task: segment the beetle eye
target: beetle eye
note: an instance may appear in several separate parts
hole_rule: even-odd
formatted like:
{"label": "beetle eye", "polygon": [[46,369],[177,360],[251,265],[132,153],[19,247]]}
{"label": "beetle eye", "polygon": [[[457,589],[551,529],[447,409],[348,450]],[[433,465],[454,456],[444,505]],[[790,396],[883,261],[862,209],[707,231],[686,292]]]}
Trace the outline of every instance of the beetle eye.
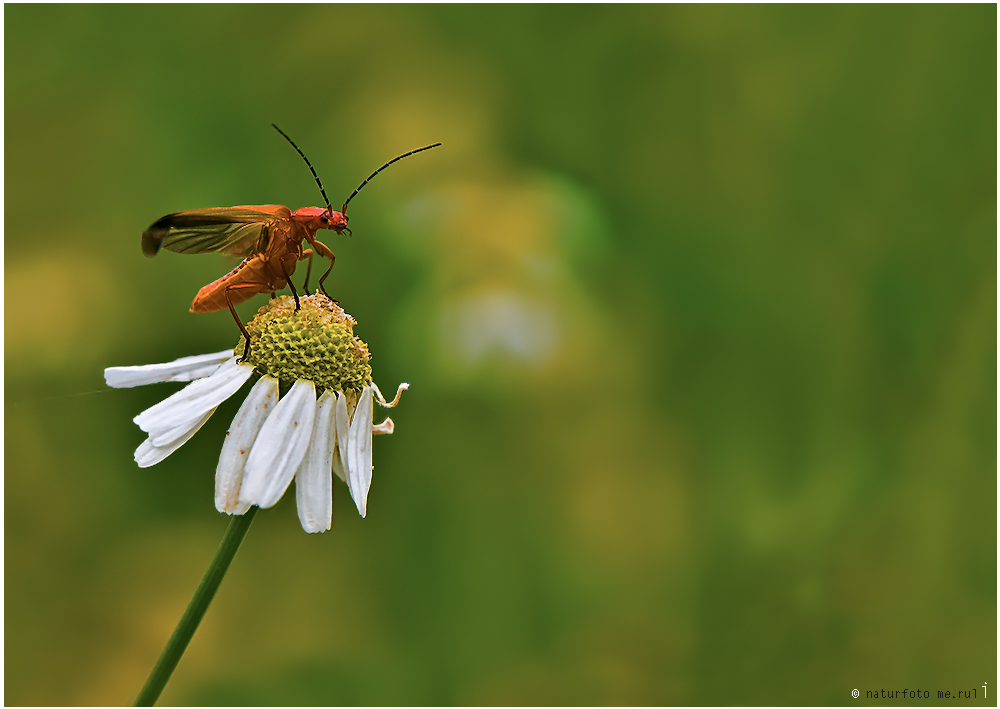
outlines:
{"label": "beetle eye", "polygon": [[322,215],[321,217],[321,221],[325,223],[328,222],[328,218],[326,215]]}

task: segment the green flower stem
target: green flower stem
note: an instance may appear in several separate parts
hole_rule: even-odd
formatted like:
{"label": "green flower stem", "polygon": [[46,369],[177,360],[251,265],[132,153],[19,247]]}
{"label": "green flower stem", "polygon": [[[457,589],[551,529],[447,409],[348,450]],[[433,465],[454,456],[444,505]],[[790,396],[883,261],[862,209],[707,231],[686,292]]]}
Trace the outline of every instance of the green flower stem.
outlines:
{"label": "green flower stem", "polygon": [[192,599],[135,702],[133,706],[153,706],[170,678],[201,621],[245,536],[258,509],[253,505],[244,515],[234,515],[231,520],[214,558],[204,576]]}

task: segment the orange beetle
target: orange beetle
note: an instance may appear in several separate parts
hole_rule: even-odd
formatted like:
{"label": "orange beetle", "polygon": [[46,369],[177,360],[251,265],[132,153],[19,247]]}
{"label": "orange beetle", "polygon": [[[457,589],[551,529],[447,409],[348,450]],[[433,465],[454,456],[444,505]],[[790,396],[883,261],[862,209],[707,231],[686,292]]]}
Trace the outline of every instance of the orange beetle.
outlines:
{"label": "orange beetle", "polygon": [[[437,143],[399,155],[378,168],[352,192],[339,212],[332,209],[317,173],[302,151],[280,128],[272,124],[306,162],[326,203],[326,208],[306,207],[292,212],[286,207],[278,205],[242,206],[188,210],[167,215],[154,222],[142,235],[142,250],[149,257],[155,256],[162,248],[182,254],[218,252],[244,259],[233,270],[200,290],[191,305],[191,311],[198,313],[218,311],[228,306],[246,340],[243,358],[249,353],[249,336],[233,307],[260,293],[273,293],[289,285],[298,308],[298,295],[290,279],[299,260],[311,258],[314,252],[330,260],[330,265],[319,281],[320,290],[326,294],[323,284],[333,267],[335,258],[331,250],[315,237],[319,229],[329,229],[341,234],[349,231],[346,210],[351,199],[378,173],[402,158],[442,145]],[[303,249],[303,241],[307,241],[314,249]]]}

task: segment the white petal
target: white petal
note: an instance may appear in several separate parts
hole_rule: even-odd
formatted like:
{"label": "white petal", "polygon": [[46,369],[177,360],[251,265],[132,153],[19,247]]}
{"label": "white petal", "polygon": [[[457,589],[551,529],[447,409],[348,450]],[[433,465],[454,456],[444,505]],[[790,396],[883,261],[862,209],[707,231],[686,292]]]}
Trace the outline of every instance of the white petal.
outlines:
{"label": "white petal", "polygon": [[387,403],[385,399],[375,383],[373,381],[371,385],[376,395],[376,400],[382,407],[392,408],[397,405],[403,391],[407,390],[409,387],[409,383],[401,383],[398,388],[395,397],[391,402]]}
{"label": "white petal", "polygon": [[255,440],[266,418],[274,409],[278,401],[278,380],[264,376],[253,387],[234,418],[223,445],[216,473],[216,506],[219,511],[231,514],[243,514],[250,505],[239,503],[238,499],[246,461]]}
{"label": "white petal", "polygon": [[308,533],[324,532],[331,528],[332,520],[332,483],[331,466],[336,438],[334,413],[336,402],[336,394],[331,390],[327,390],[317,402],[316,414],[311,441],[297,473],[295,477],[296,495],[298,515],[303,528]]}
{"label": "white petal", "polygon": [[105,379],[108,386],[118,388],[126,388],[161,382],[171,382],[190,381],[211,375],[227,360],[233,357],[233,349],[210,354],[185,357],[166,363],[137,366],[109,367],[105,369]]}
{"label": "white petal", "polygon": [[353,498],[362,517],[366,517],[366,503],[371,482],[372,466],[371,446],[372,442],[373,400],[371,387],[365,387],[358,402],[348,436],[347,448],[348,468],[348,484]]}
{"label": "white petal", "polygon": [[316,410],[315,386],[309,380],[298,380],[279,402],[260,430],[247,460],[239,496],[239,502],[254,504],[267,509],[277,503],[289,485],[305,454],[310,441]]}
{"label": "white petal", "polygon": [[391,418],[387,418],[382,423],[374,426],[372,430],[373,435],[380,434],[392,434],[394,431],[394,423]]}
{"label": "white petal", "polygon": [[133,421],[143,430],[150,433],[165,431],[197,418],[207,411],[216,407],[235,393],[253,373],[253,368],[249,365],[237,364],[235,357],[231,357],[210,376],[193,382],[171,396],[136,416]]}
{"label": "white petal", "polygon": [[334,461],[333,469],[340,479],[346,483],[348,479],[346,472],[348,468],[347,455],[347,441],[350,428],[345,395],[341,392],[338,394],[335,411],[335,423],[337,443],[337,455]]}
{"label": "white petal", "polygon": [[237,502],[232,509],[228,514],[240,516],[246,513],[252,505],[248,503],[245,503],[237,501]]}
{"label": "white petal", "polygon": [[197,430],[202,424],[203,415],[177,425],[169,429],[161,430],[156,430],[149,433],[148,439],[151,444],[156,447],[168,447],[180,439],[189,440],[187,434],[193,430]]}
{"label": "white petal", "polygon": [[147,468],[162,461],[186,442],[199,430],[214,412],[214,407],[198,420],[194,422],[191,427],[184,435],[177,438],[168,445],[162,446],[157,446],[152,443],[151,437],[141,444],[134,454],[135,461],[140,468]]}
{"label": "white petal", "polygon": [[347,475],[341,459],[339,451],[335,449],[333,457],[333,461],[332,470],[343,482],[347,483]]}

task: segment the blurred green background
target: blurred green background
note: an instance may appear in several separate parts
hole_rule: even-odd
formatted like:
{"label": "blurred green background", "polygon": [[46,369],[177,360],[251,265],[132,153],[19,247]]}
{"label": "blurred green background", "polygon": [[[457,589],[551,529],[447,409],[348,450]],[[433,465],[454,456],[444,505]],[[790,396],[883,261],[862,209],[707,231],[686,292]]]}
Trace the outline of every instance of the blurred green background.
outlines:
{"label": "blurred green background", "polygon": [[[107,390],[103,367],[164,361],[234,346],[239,335],[229,313],[189,314],[191,297],[234,264],[220,255],[143,257],[138,236],[153,219],[180,209],[274,202],[297,208],[322,202],[304,164],[268,124],[285,128],[315,164],[335,205],[384,159],[435,140],[445,145],[388,169],[350,205],[354,237],[321,234],[338,256],[329,289],[358,320],[383,392],[409,380],[392,436],[375,439],[375,476],[364,521],[338,484],[332,532],[309,537],[300,528],[291,494],[258,518],[162,701],[166,704],[861,704],[873,688],[930,690],[988,688],[973,704],[996,704],[996,607],[996,21],[996,7],[220,6],[5,6],[5,704],[120,704],[132,701],[199,581],[228,521],[213,508],[213,468],[240,396],[224,404],[194,439],[154,469],[137,470],[131,452],[145,437],[130,420],[178,385]],[[265,301],[261,295],[240,309],[247,318]]]}

